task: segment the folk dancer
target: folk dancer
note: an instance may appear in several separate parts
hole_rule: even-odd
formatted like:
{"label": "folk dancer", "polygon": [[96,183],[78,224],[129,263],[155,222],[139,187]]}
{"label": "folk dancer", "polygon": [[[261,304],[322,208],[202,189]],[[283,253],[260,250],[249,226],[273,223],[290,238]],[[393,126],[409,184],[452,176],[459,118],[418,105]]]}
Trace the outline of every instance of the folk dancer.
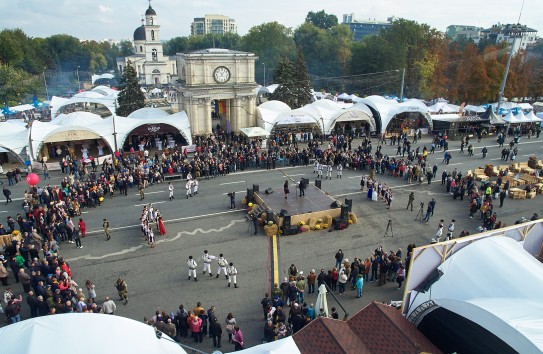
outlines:
{"label": "folk dancer", "polygon": [[224,258],[222,253],[221,253],[218,259],[218,266],[216,278],[219,278],[219,274],[220,276],[221,272],[224,272],[225,278],[228,279],[227,270],[226,265],[227,267],[228,263],[226,259]]}
{"label": "folk dancer", "polygon": [[341,180],[342,176],[343,167],[342,163],[339,163],[337,167],[337,174],[336,178],[340,178]]}
{"label": "folk dancer", "polygon": [[170,181],[168,185],[169,197],[169,198],[171,202],[173,198],[174,200],[174,187]]}
{"label": "folk dancer", "polygon": [[189,269],[189,273],[188,280],[190,280],[192,275],[193,278],[194,276],[194,281],[196,282],[198,281],[197,278],[196,272],[197,264],[195,260],[194,260],[192,256],[189,256],[189,258],[187,262],[187,265]]}
{"label": "folk dancer", "polygon": [[234,267],[233,262],[230,262],[228,268],[227,267],[228,279],[228,287],[230,287],[232,282],[234,283],[234,287],[237,288],[238,288],[237,283],[237,274],[238,272],[236,268]]}
{"label": "folk dancer", "polygon": [[186,186],[186,199],[188,199],[190,194],[190,197],[192,197],[192,189],[191,191],[192,184],[190,179],[187,179]]}
{"label": "folk dancer", "polygon": [[327,174],[325,179],[328,179],[328,177],[331,181],[332,177],[333,167],[332,163],[331,163],[327,165]]}
{"label": "folk dancer", "polygon": [[317,170],[318,175],[317,176],[318,179],[320,177],[322,180],[323,163],[322,165],[319,161],[318,163]]}
{"label": "folk dancer", "polygon": [[211,255],[209,255],[207,250],[204,250],[204,252],[202,256],[201,257],[203,261],[203,274],[205,275],[207,270],[211,278],[213,275],[212,276],[211,265],[211,261],[216,258],[215,257]]}

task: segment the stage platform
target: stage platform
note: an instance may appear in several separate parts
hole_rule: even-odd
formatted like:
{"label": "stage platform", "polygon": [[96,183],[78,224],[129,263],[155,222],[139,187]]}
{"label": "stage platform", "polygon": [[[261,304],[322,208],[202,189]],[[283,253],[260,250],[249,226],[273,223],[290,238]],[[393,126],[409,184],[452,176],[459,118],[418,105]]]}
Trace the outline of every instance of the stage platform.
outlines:
{"label": "stage platform", "polygon": [[283,187],[272,189],[274,193],[266,194],[263,190],[254,193],[255,201],[260,205],[273,212],[275,216],[275,221],[281,228],[283,220],[279,215],[282,209],[286,210],[287,214],[291,216],[291,225],[296,225],[301,221],[306,221],[310,218],[322,218],[327,215],[333,217],[339,217],[341,213],[341,206],[335,207],[330,206],[337,201],[313,185],[311,184],[306,187],[304,197],[298,197],[299,190],[293,186],[290,187],[290,192],[287,199],[284,198]]}

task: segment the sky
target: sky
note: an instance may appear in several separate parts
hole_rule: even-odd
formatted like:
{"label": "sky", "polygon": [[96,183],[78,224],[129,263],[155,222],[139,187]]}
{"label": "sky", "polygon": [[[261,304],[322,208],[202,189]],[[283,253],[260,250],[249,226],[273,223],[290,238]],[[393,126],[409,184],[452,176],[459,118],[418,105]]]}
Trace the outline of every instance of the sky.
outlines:
{"label": "sky", "polygon": [[[194,17],[201,17],[207,14],[221,14],[235,19],[238,24],[238,33],[243,36],[254,26],[267,22],[275,21],[294,29],[303,23],[308,12],[324,10],[328,13],[335,14],[341,23],[343,14],[354,13],[356,19],[386,21],[388,17],[394,16],[425,23],[443,32],[451,24],[473,25],[486,28],[497,23],[517,23],[523,0],[337,0],[157,0],[152,0],[151,4],[157,14],[163,40],[190,34],[190,25]],[[147,0],[0,0],[0,12],[2,16],[0,28],[21,28],[29,37],[46,37],[56,34],[68,34],[80,39],[97,40],[111,39],[116,40],[131,39],[134,31],[141,23],[141,18],[149,5]],[[543,0],[525,0],[520,23],[539,30],[538,36],[543,37]]]}

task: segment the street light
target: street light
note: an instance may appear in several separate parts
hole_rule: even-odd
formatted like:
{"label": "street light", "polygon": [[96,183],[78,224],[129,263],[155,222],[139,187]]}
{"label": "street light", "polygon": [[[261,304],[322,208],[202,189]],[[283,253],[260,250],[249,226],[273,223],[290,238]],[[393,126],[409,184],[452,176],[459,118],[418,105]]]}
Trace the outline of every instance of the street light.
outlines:
{"label": "street light", "polygon": [[264,75],[263,83],[264,85],[262,86],[266,87],[266,68],[265,63],[262,63],[263,67],[263,77]]}
{"label": "street light", "polygon": [[81,90],[80,82],[79,71],[80,66],[77,66],[76,70],[77,74],[78,87],[78,91]]}
{"label": "street light", "polygon": [[48,101],[48,91],[47,84],[46,80],[45,71],[46,68],[43,69],[43,74],[44,82],[46,93],[46,101]]}

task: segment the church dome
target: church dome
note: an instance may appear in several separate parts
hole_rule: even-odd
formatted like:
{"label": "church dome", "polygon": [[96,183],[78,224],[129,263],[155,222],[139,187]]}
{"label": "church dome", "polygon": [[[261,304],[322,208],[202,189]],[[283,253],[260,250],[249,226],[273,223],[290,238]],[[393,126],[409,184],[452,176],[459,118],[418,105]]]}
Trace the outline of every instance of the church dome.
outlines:
{"label": "church dome", "polygon": [[146,11],[145,15],[157,15],[154,9],[149,5],[149,7]]}
{"label": "church dome", "polygon": [[134,41],[146,40],[145,35],[145,30],[143,25],[142,25],[135,30],[133,36]]}

